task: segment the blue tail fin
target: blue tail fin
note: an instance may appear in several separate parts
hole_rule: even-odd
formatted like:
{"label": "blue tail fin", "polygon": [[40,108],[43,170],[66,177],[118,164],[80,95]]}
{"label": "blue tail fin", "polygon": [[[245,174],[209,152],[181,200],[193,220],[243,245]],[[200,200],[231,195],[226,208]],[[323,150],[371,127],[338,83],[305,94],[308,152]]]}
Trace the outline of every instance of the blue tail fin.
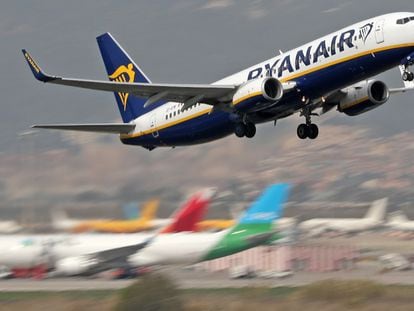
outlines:
{"label": "blue tail fin", "polygon": [[[109,33],[106,33],[96,38],[107,72],[108,76],[111,81],[134,83],[152,83],[127,53]],[[126,124],[127,123],[145,113],[143,106],[146,100],[139,98],[127,93],[115,93],[116,100],[123,120]]]}
{"label": "blue tail fin", "polygon": [[239,221],[239,225],[254,224],[262,224],[271,223],[277,219],[280,218],[283,210],[283,206],[286,201],[288,197],[290,186],[289,184],[276,184],[269,186],[244,214]]}
{"label": "blue tail fin", "polygon": [[128,203],[127,203],[122,206],[124,218],[128,220],[138,219],[139,217],[139,203],[137,202],[130,202]]}

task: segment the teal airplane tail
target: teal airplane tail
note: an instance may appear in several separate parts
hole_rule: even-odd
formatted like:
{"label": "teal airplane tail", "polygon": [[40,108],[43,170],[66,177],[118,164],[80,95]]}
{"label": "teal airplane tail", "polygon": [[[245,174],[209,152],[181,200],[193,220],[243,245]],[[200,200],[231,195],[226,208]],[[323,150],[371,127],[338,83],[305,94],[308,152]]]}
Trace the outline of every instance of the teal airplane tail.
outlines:
{"label": "teal airplane tail", "polygon": [[215,247],[207,254],[203,260],[209,260],[222,257],[236,253],[247,249],[266,244],[275,239],[273,228],[273,222],[281,217],[284,204],[288,197],[290,186],[289,184],[276,184],[268,187],[263,193],[241,217],[235,226],[229,230]]}

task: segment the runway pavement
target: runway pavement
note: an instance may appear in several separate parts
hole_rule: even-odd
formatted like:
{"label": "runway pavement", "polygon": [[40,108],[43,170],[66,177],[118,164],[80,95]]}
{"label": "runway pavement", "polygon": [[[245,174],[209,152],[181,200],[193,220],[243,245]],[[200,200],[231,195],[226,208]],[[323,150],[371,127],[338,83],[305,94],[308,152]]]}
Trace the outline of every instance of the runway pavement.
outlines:
{"label": "runway pavement", "polygon": [[[284,279],[261,279],[257,278],[251,279],[231,280],[226,273],[209,273],[197,271],[189,271],[181,269],[172,269],[170,268],[161,270],[170,275],[180,288],[186,289],[195,288],[203,289],[214,288],[240,288],[250,286],[255,286],[276,287],[283,286],[294,287],[301,286],[327,279],[351,280],[356,279],[372,280],[381,283],[388,284],[414,285],[414,271],[382,273],[368,269],[329,273],[300,273],[296,274],[292,277]],[[126,287],[132,284],[135,280],[117,280],[95,279],[69,278],[64,278],[60,279],[50,279],[40,280],[24,279],[0,280],[0,292],[7,292],[48,291],[73,291],[78,290],[82,291],[89,290],[118,290]]]}

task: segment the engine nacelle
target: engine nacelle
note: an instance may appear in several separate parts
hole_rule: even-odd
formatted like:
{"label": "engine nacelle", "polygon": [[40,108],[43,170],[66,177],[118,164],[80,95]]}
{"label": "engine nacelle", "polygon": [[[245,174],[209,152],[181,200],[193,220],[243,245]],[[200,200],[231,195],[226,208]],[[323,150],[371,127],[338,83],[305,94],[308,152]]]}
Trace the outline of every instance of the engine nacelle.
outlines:
{"label": "engine nacelle", "polygon": [[338,106],[338,110],[350,116],[356,116],[376,108],[387,102],[390,96],[389,88],[387,86],[384,82],[375,80],[371,80],[369,81],[365,81],[356,85],[352,86],[346,90],[347,94],[340,102]]}
{"label": "engine nacelle", "polygon": [[239,87],[233,97],[232,106],[237,110],[245,112],[249,112],[258,111],[269,107],[280,101],[284,93],[283,86],[280,81],[275,78],[271,77],[267,77],[249,81]]}
{"label": "engine nacelle", "polygon": [[83,274],[87,272],[98,265],[98,260],[92,256],[85,255],[81,256],[75,256],[62,259],[56,262],[55,268],[57,273],[62,275],[69,276],[74,276]]}

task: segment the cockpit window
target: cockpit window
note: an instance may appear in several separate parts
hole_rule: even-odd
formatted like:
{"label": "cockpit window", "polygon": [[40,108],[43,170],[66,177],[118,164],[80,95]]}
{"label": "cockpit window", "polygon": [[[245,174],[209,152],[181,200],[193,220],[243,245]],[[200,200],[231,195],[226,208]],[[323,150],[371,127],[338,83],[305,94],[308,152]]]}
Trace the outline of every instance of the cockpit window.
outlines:
{"label": "cockpit window", "polygon": [[407,23],[411,21],[414,21],[414,16],[410,17],[409,17],[397,20],[397,24],[402,25]]}

